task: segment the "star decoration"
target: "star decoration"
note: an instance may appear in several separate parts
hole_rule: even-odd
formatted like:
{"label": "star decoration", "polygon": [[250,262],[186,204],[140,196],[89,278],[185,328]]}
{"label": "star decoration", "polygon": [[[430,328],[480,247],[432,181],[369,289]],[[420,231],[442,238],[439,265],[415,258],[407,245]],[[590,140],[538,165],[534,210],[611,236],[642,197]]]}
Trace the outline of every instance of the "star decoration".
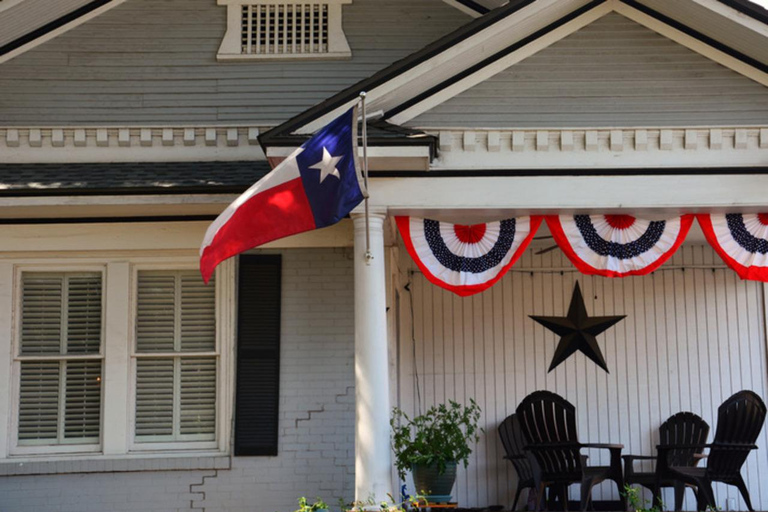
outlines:
{"label": "star decoration", "polygon": [[320,184],[329,176],[333,176],[340,180],[340,174],[336,166],[343,157],[341,156],[337,157],[333,157],[327,149],[328,148],[323,147],[323,160],[308,168],[320,171]]}
{"label": "star decoration", "polygon": [[567,316],[561,317],[530,316],[530,318],[557,334],[561,337],[550,365],[548,372],[550,372],[574,353],[579,350],[609,374],[606,363],[595,337],[605,331],[626,317],[627,315],[599,317],[588,317],[582,294],[577,281],[573,293]]}

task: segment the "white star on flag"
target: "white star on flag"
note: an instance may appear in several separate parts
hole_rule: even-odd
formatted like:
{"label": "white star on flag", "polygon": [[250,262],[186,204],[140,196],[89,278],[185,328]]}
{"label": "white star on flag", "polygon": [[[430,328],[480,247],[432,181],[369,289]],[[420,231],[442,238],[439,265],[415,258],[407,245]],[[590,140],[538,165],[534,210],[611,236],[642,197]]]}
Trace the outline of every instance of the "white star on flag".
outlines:
{"label": "white star on flag", "polygon": [[340,174],[336,166],[343,157],[341,156],[337,157],[333,157],[327,149],[328,148],[323,147],[323,160],[308,168],[320,171],[320,184],[329,176],[334,176],[340,180]]}

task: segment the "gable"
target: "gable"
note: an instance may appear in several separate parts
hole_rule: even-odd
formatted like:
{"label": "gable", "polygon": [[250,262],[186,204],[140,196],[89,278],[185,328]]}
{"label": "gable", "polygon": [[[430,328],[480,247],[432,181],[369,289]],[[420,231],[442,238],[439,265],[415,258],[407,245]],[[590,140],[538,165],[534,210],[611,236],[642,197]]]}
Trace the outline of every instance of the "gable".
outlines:
{"label": "gable", "polygon": [[82,25],[3,64],[0,73],[0,125],[147,124],[246,123],[256,126],[274,126],[340,90],[403,57],[467,22],[468,16],[437,0],[357,0],[343,9],[343,24],[352,52],[351,59],[331,61],[254,62],[219,63],[216,57],[225,30],[227,9],[212,0],[130,0]]}
{"label": "gable", "polygon": [[567,127],[612,126],[761,125],[768,117],[768,88],[704,57],[616,13],[611,13],[541,51],[410,120],[408,126],[423,128],[464,127]]}

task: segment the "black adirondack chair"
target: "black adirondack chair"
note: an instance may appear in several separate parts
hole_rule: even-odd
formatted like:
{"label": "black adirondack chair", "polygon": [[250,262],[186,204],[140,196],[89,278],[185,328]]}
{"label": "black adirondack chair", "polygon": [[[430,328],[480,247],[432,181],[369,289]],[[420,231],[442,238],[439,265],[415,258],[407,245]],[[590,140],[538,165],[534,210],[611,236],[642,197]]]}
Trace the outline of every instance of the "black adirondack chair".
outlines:
{"label": "black adirondack chair", "polygon": [[535,489],[534,474],[534,468],[531,461],[524,451],[525,441],[523,437],[518,418],[516,414],[512,414],[505,419],[500,425],[498,429],[502,444],[506,454],[504,458],[510,461],[514,468],[518,476],[518,481],[517,488],[513,504],[511,510],[516,510],[520,495],[523,489],[527,488],[531,489]]}
{"label": "black adirondack chair", "polygon": [[[766,417],[766,406],[757,394],[746,389],[735,394],[725,401],[718,409],[718,421],[714,441],[710,444],[663,444],[658,446],[658,463],[661,467],[662,474],[694,486],[698,487],[698,508],[703,511],[708,507],[716,509],[715,497],[712,487],[712,482],[720,482],[736,486],[739,490],[749,510],[753,511],[749,493],[741,474],[741,469],[751,451],[758,448],[755,443],[762,428]],[[696,450],[702,448],[709,448],[706,467],[676,466],[669,454],[679,450]]]}
{"label": "black adirondack chair", "polygon": [[[585,511],[591,500],[591,492],[594,486],[607,479],[614,480],[621,494],[624,486],[621,463],[621,453],[622,445],[610,444],[584,444],[579,442],[577,436],[575,407],[559,395],[546,391],[537,391],[525,397],[516,410],[527,449],[533,456],[540,470],[534,473],[534,481],[537,490],[538,510],[546,485],[560,490],[565,510],[568,508],[567,489],[570,484],[581,484],[581,510]],[[610,466],[591,467],[586,465],[586,457],[581,454],[581,448],[609,449],[611,457]],[[626,502],[622,497],[622,505],[626,510]]]}
{"label": "black adirondack chair", "polygon": [[[659,428],[660,444],[667,445],[700,445],[705,444],[711,427],[699,416],[690,412],[680,412],[667,419]],[[654,492],[654,505],[660,504],[660,488],[669,487],[675,487],[675,511],[682,510],[684,494],[686,487],[685,483],[670,476],[659,473],[660,468],[665,467],[657,464],[655,472],[635,472],[633,463],[638,460],[655,460],[656,456],[623,455],[625,466],[624,474],[625,482],[629,485],[641,485]],[[667,466],[684,467],[695,467],[703,457],[703,447],[672,450],[667,454]]]}

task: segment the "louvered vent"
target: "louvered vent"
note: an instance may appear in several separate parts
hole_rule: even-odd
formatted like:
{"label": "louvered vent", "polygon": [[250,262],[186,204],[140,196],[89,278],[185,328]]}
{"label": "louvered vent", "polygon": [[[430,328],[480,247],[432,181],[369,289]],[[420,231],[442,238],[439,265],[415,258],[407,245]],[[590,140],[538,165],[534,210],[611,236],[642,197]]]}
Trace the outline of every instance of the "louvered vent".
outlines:
{"label": "louvered vent", "polygon": [[329,32],[329,11],[327,3],[277,3],[264,5],[242,5],[241,42],[243,55],[253,55],[320,54],[329,52],[328,36]]}
{"label": "louvered vent", "polygon": [[[102,360],[100,354],[102,334],[102,279],[100,273],[45,273],[23,272],[21,289],[20,390],[18,430],[19,444],[48,444],[95,443],[99,439],[101,419],[101,394]],[[73,354],[87,359],[72,358]]]}
{"label": "louvered vent", "polygon": [[218,358],[214,355],[216,348],[216,332],[215,283],[205,285],[197,271],[139,271],[138,277],[136,331],[137,339],[135,436],[139,442],[187,441],[215,440],[216,387]]}

